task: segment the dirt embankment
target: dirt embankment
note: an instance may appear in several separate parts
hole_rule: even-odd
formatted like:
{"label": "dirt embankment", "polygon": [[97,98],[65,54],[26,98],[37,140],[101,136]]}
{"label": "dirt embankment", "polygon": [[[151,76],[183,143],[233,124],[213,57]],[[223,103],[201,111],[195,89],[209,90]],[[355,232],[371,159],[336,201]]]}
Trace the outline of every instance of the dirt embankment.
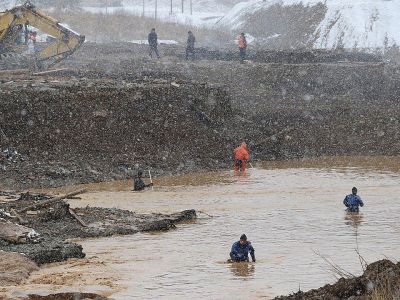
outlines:
{"label": "dirt embankment", "polygon": [[55,81],[46,80],[10,81],[1,84],[0,97],[0,127],[4,135],[0,138],[2,149],[16,149],[21,156],[16,155],[16,159],[4,159],[4,170],[0,170],[0,182],[7,186],[17,187],[58,186],[69,184],[127,178],[131,178],[138,168],[151,168],[159,174],[163,172],[213,168],[220,168],[229,156],[231,147],[221,125],[230,116],[231,110],[229,100],[220,88],[194,82],[175,80],[120,81],[107,79],[97,80],[76,79]]}
{"label": "dirt embankment", "polygon": [[161,45],[162,60],[153,61],[148,58],[146,46],[124,43],[104,45],[87,43],[62,65],[73,69],[61,75],[24,80],[3,76],[0,94],[0,144],[2,151],[10,148],[18,150],[19,159],[3,159],[0,175],[0,185],[17,187],[50,186],[128,178],[139,168],[151,168],[159,174],[225,167],[229,166],[232,148],[243,139],[248,142],[253,159],[265,160],[299,158],[326,155],[394,155],[400,151],[399,114],[400,69],[396,66],[387,65],[378,57],[366,54],[292,51],[264,51],[249,53],[254,60],[241,64],[229,57],[224,60],[202,60],[188,62],[180,58],[184,49]]}
{"label": "dirt embankment", "polygon": [[[103,60],[87,61],[85,51],[101,50],[93,45],[87,45],[88,49],[82,49],[73,65],[77,67],[86,61],[86,76],[93,76],[90,70],[97,70],[114,76],[118,73],[122,78],[135,77],[153,77],[162,76],[167,79],[183,78],[225,86],[232,108],[232,117],[229,122],[225,122],[225,134],[234,144],[241,140],[246,140],[250,146],[251,151],[256,159],[284,159],[330,155],[395,155],[400,151],[399,122],[399,110],[400,70],[398,66],[384,63],[380,57],[368,54],[324,51],[257,51],[249,50],[250,61],[240,65],[231,54],[213,50],[199,55],[208,59],[188,63],[179,59],[183,50],[175,47],[160,46],[165,56],[160,63],[146,59],[146,47],[120,44],[115,49],[119,52],[113,58],[106,53]],[[114,58],[117,67],[110,68],[110,62]],[[112,52],[112,46],[105,46],[104,51]],[[219,60],[208,61],[215,54]]]}
{"label": "dirt embankment", "polygon": [[305,292],[300,291],[290,296],[282,296],[274,298],[274,300],[318,300],[322,299],[337,300],[356,300],[379,299],[399,299],[400,295],[400,263],[396,264],[388,260],[382,260],[369,264],[362,276],[349,278],[342,278],[336,283],[332,285],[326,285],[323,287]]}

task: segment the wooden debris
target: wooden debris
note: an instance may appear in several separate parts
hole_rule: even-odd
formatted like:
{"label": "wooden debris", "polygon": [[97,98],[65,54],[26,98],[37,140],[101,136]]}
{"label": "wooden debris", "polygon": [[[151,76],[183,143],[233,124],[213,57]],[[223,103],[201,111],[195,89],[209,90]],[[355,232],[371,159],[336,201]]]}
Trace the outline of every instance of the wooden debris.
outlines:
{"label": "wooden debris", "polygon": [[71,207],[69,210],[69,211],[72,216],[76,219],[81,226],[86,227],[88,226],[75,212]]}
{"label": "wooden debris", "polygon": [[45,207],[49,205],[64,199],[78,195],[86,192],[88,190],[83,189],[83,190],[76,191],[65,195],[63,196],[56,197],[46,201],[42,201],[34,205],[29,206],[22,209],[18,211],[18,213],[22,213],[27,211],[30,210],[36,210],[42,207]]}

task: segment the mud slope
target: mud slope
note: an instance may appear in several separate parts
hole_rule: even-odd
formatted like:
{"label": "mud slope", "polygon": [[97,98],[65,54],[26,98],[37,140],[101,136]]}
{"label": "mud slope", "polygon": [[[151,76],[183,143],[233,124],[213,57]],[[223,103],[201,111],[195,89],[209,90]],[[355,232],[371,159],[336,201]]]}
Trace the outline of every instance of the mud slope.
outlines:
{"label": "mud slope", "polygon": [[123,81],[88,80],[72,80],[63,82],[35,81],[11,82],[2,85],[0,93],[0,126],[4,133],[1,145],[3,149],[10,145],[24,155],[14,163],[7,162],[6,167],[7,172],[20,177],[17,183],[7,179],[12,177],[1,171],[0,180],[14,186],[19,184],[32,186],[69,184],[129,177],[136,168],[151,168],[167,171],[221,166],[221,158],[227,157],[230,149],[225,137],[220,131],[220,123],[230,116],[229,100],[218,90],[205,85],[191,82],[144,81],[127,83]]}
{"label": "mud slope", "polygon": [[[126,43],[108,45],[90,43],[82,47],[77,55],[63,63],[70,71],[56,77],[45,77],[34,79],[0,78],[0,150],[16,149],[20,155],[14,160],[0,162],[0,186],[24,187],[51,186],[128,178],[139,168],[151,168],[159,174],[229,167],[232,148],[244,139],[249,145],[253,159],[263,160],[300,158],[327,155],[397,155],[400,150],[400,97],[400,70],[398,66],[385,63],[381,58],[373,55],[323,51],[265,51],[249,53],[251,60],[239,65],[230,52],[201,52],[203,59],[190,62],[181,59],[183,49],[161,45],[162,60],[152,61],[147,57],[147,48]],[[220,59],[210,60],[213,53]]]}

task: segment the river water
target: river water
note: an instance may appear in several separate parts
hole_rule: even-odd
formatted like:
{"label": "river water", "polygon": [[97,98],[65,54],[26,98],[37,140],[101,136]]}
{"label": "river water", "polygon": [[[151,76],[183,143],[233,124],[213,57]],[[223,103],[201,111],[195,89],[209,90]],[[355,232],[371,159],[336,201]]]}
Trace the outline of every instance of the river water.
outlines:
{"label": "river water", "polygon": [[[356,250],[357,246],[362,256],[368,263],[386,257],[397,260],[400,246],[398,217],[400,213],[399,157],[362,157],[358,158],[336,158],[259,164],[242,175],[238,175],[231,171],[193,174],[185,176],[155,179],[155,189],[139,193],[130,192],[131,182],[117,182],[86,186],[92,191],[83,195],[81,200],[70,200],[72,206],[99,206],[123,208],[143,213],[156,212],[168,213],[193,208],[202,212],[196,222],[178,225],[176,230],[154,234],[149,233],[78,241],[83,246],[88,258],[49,265],[36,272],[22,289],[32,291],[96,291],[116,299],[224,299],[264,298],[269,299],[277,295],[319,287],[327,283],[335,283],[335,274],[327,260],[348,272],[357,275],[363,271]],[[246,234],[256,250],[257,263],[241,264],[226,264],[231,245],[242,233]],[[345,213],[342,202],[353,186],[357,187],[365,205],[358,216],[350,216]]]}

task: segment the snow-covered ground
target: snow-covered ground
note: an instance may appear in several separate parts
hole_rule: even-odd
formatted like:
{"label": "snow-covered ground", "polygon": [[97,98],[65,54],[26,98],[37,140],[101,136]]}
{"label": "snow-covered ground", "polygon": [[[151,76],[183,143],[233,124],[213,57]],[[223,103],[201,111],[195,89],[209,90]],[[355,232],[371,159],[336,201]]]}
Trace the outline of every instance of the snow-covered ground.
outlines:
{"label": "snow-covered ground", "polygon": [[242,2],[231,9],[219,23],[233,30],[239,30],[251,26],[247,21],[251,15],[270,9],[272,5],[280,5],[286,7],[301,4],[304,6],[313,6],[317,4],[323,4],[326,8],[326,13],[322,20],[317,26],[316,30],[310,35],[310,40],[312,41],[315,48],[335,48],[339,46],[346,48],[350,48],[371,49],[389,47],[395,45],[400,45],[400,0],[264,0],[252,0],[254,1]]}

